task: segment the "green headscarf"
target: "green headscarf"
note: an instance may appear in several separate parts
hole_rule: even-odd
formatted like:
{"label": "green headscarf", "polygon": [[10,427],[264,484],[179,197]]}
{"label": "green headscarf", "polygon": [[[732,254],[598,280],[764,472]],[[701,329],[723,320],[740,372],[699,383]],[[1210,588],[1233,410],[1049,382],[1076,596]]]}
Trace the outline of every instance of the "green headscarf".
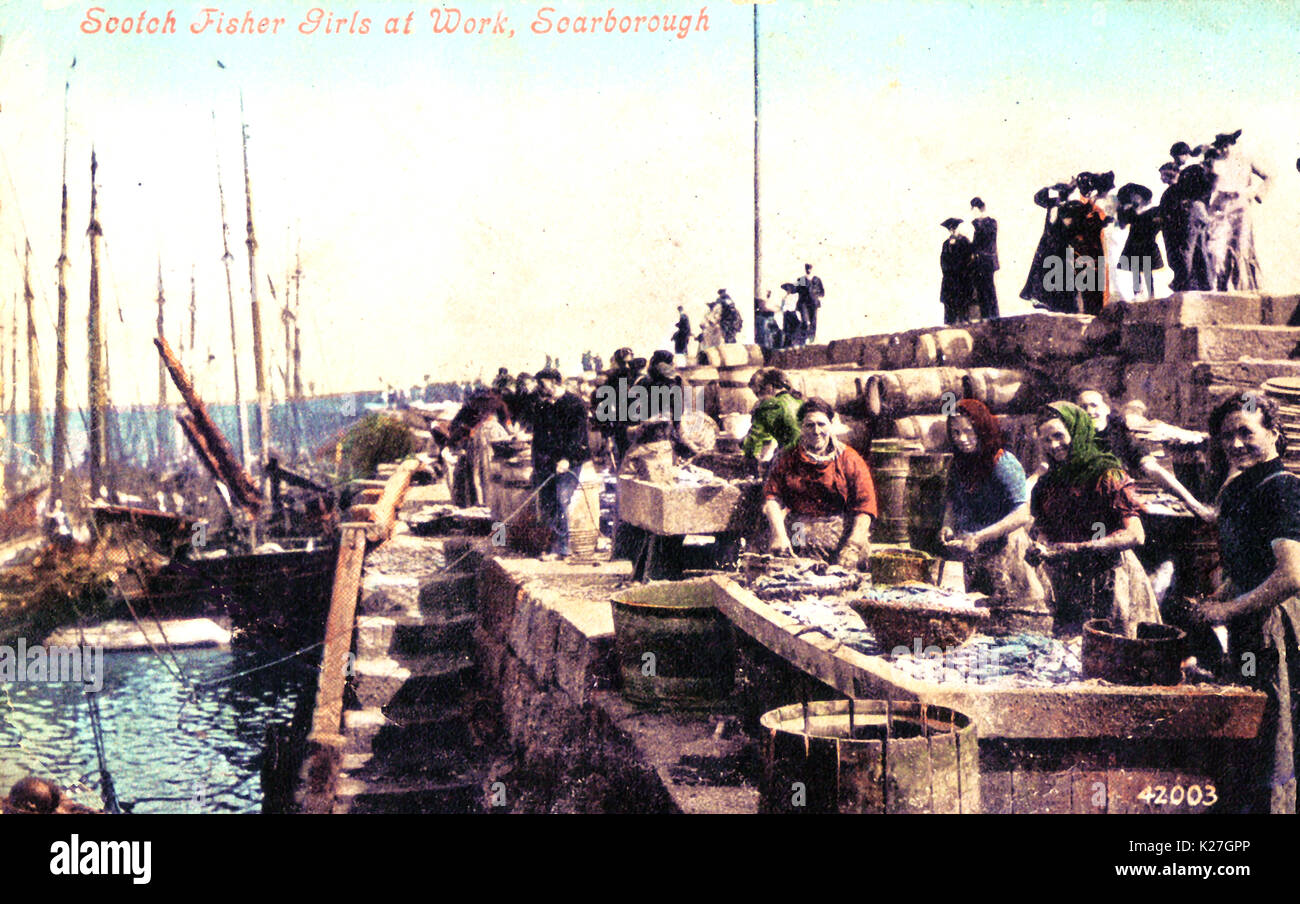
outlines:
{"label": "green headscarf", "polygon": [[[1083,409],[1069,402],[1059,401],[1046,406],[1062,421],[1071,439],[1068,460],[1062,463],[1052,462],[1049,471],[1041,480],[1042,484],[1053,485],[1061,484],[1089,488],[1095,487],[1102,475],[1111,470],[1123,471],[1122,462],[1112,454],[1103,452],[1097,448],[1093,421]],[[1047,417],[1039,417],[1039,425],[1047,421]]]}

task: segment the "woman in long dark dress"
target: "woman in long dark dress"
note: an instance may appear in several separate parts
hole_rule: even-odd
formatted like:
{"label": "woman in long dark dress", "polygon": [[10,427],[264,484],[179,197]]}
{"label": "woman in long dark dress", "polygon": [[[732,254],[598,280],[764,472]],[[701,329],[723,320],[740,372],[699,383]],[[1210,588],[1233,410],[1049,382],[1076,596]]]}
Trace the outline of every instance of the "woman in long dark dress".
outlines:
{"label": "woman in long dark dress", "polygon": [[1033,533],[1043,543],[1032,558],[1045,560],[1055,599],[1055,632],[1063,634],[1079,633],[1083,620],[1106,617],[1127,636],[1135,637],[1138,622],[1162,622],[1154,591],[1133,550],[1146,540],[1133,483],[1117,458],[1096,448],[1093,422],[1084,410],[1069,402],[1055,402],[1041,410],[1036,418],[1039,446],[1050,467],[1033,487],[1030,509],[1035,521]]}
{"label": "woman in long dark dress", "polygon": [[949,230],[949,236],[942,246],[940,262],[942,275],[941,290],[941,302],[944,308],[944,324],[966,323],[969,318],[969,309],[974,300],[973,259],[973,250],[971,241],[958,233],[957,228],[963,221],[957,218],[950,218],[940,224]]}
{"label": "woman in long dark dress", "polygon": [[1296,726],[1300,719],[1300,513],[1300,478],[1284,470],[1280,453],[1284,448],[1276,402],[1266,397],[1248,394],[1227,400],[1211,413],[1209,427],[1227,461],[1228,477],[1219,495],[1218,523],[1222,565],[1227,581],[1200,606],[1210,623],[1228,626],[1227,678],[1261,689],[1268,696],[1255,767],[1248,772],[1243,802],[1249,811],[1296,814]]}
{"label": "woman in long dark dress", "polygon": [[1152,201],[1153,193],[1146,186],[1130,183],[1122,187],[1118,194],[1119,211],[1117,217],[1117,226],[1130,228],[1117,268],[1132,272],[1134,298],[1138,298],[1144,281],[1148,298],[1154,298],[1154,271],[1164,267],[1164,262],[1156,238],[1162,228],[1161,213],[1159,207],[1144,207]]}
{"label": "woman in long dark dress", "polygon": [[[1035,307],[1041,307],[1053,311],[1065,311],[1069,302],[1062,288],[1050,288],[1061,275],[1065,254],[1066,240],[1059,223],[1059,207],[1067,201],[1073,188],[1073,183],[1058,183],[1039,190],[1034,197],[1034,203],[1045,209],[1044,227],[1026,281],[1020,293],[1020,298],[1035,302]],[[1048,276],[1055,271],[1050,282]]]}

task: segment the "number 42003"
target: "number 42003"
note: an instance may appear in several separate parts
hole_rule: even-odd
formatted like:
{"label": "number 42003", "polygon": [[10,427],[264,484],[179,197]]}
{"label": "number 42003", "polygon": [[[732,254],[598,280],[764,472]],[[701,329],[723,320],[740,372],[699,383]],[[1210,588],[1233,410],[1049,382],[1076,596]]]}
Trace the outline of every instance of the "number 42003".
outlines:
{"label": "number 42003", "polygon": [[1180,806],[1185,804],[1192,807],[1211,806],[1218,802],[1217,792],[1213,784],[1184,786],[1175,784],[1171,786],[1159,785],[1147,785],[1136,799],[1150,806]]}

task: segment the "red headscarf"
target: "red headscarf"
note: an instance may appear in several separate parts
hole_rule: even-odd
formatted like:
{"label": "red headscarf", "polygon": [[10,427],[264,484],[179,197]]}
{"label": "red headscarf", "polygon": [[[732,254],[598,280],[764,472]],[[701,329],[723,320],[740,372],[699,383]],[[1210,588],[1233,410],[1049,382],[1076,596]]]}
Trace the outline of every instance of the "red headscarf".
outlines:
{"label": "red headscarf", "polygon": [[958,411],[949,417],[949,438],[951,443],[951,418],[960,415],[970,419],[978,439],[978,447],[974,453],[964,454],[954,449],[953,476],[971,490],[990,476],[998,459],[1003,453],[1003,436],[996,416],[991,413],[985,405],[977,400],[967,398],[957,402]]}

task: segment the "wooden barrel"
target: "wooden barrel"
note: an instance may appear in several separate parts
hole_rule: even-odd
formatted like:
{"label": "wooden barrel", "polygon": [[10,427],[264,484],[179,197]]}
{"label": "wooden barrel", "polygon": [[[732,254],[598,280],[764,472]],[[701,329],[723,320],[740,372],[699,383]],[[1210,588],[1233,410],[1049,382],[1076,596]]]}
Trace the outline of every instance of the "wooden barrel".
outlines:
{"label": "wooden barrel", "polygon": [[750,380],[760,367],[746,365],[735,367],[724,367],[717,370],[719,383],[723,386],[730,387],[748,387]]}
{"label": "wooden barrel", "polygon": [[947,417],[942,415],[913,415],[893,420],[895,431],[899,438],[918,443],[926,452],[936,452],[945,450],[948,446]]}
{"label": "wooden barrel", "polygon": [[765,361],[763,349],[754,343],[744,346],[748,355],[748,363],[753,366],[758,367],[764,366]]}
{"label": "wooden barrel", "polygon": [[897,417],[921,413],[931,413],[942,410],[947,393],[953,401],[962,397],[962,370],[945,367],[907,369],[878,373],[871,376],[866,387],[867,407],[872,414]]}
{"label": "wooden barrel", "polygon": [[869,464],[876,493],[879,515],[872,525],[871,543],[908,544],[909,519],[907,509],[907,484],[910,473],[909,454],[921,450],[913,443],[895,439],[875,439],[872,444]]}
{"label": "wooden barrel", "polygon": [[979,400],[995,414],[1025,409],[1034,403],[1026,374],[1017,370],[997,368],[973,368],[961,380],[961,394],[965,397]]}
{"label": "wooden barrel", "polygon": [[736,343],[725,343],[717,347],[719,355],[719,367],[741,367],[750,365],[750,355],[747,346]]}
{"label": "wooden barrel", "polygon": [[908,457],[909,473],[907,488],[907,509],[909,520],[909,543],[914,548],[938,555],[942,552],[939,536],[943,523],[949,467],[952,455],[942,452],[913,453]]}
{"label": "wooden barrel", "polygon": [[710,365],[696,365],[691,367],[681,369],[680,373],[688,384],[695,385],[701,385],[716,382],[720,376],[717,368]]}
{"label": "wooden barrel", "polygon": [[700,391],[696,397],[697,409],[714,418],[720,417],[720,395],[721,387],[714,381],[699,387]]}
{"label": "wooden barrel", "polygon": [[728,698],[733,687],[735,674],[735,650],[730,621],[713,605],[713,584],[708,579],[696,581],[667,581],[648,584],[619,593],[612,600],[616,650],[623,695],[633,702],[649,706],[682,709],[708,707]]}
{"label": "wooden barrel", "polygon": [[918,702],[866,700],[833,700],[786,706],[765,713],[759,721],[766,733],[760,813],[841,813],[864,814],[940,813],[980,813],[978,739],[973,720],[949,708]]}
{"label": "wooden barrel", "polygon": [[958,329],[947,329],[923,334],[916,339],[914,363],[917,367],[943,366],[962,367],[968,364],[971,359],[974,345],[973,338],[969,331]]}
{"label": "wooden barrel", "polygon": [[1138,623],[1136,639],[1119,634],[1109,619],[1091,619],[1083,626],[1082,667],[1084,678],[1100,678],[1119,684],[1136,686],[1157,685],[1178,685],[1182,679],[1181,663],[1185,654],[1186,633],[1174,626],[1144,622]]}
{"label": "wooden barrel", "polygon": [[894,334],[883,338],[880,348],[880,368],[887,370],[894,370],[913,367],[915,358],[915,346],[914,341],[906,341],[900,334]]}

